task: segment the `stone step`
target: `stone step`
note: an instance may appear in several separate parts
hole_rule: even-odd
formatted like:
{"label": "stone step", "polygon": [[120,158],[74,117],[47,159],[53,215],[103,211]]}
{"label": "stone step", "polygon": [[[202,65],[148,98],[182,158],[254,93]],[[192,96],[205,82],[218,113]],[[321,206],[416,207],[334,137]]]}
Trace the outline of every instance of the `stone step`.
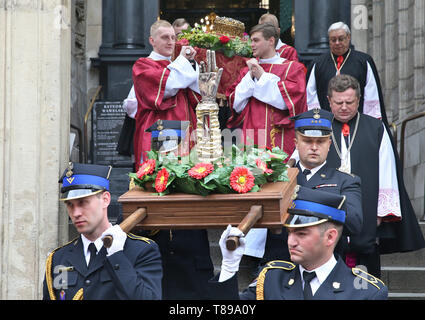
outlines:
{"label": "stone step", "polygon": [[411,252],[401,253],[387,254],[381,255],[381,267],[391,266],[395,266],[416,267],[425,266],[425,249],[415,251]]}
{"label": "stone step", "polygon": [[389,293],[388,295],[388,299],[391,300],[425,300],[425,293]]}
{"label": "stone step", "polygon": [[425,267],[382,267],[381,270],[381,277],[382,281],[386,284],[391,294],[402,293],[420,294],[425,294]]}

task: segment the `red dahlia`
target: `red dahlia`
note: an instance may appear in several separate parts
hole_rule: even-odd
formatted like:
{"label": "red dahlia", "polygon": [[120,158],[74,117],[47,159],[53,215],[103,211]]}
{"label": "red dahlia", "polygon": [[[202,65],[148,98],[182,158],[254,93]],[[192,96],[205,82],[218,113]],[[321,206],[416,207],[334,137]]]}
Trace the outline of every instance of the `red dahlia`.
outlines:
{"label": "red dahlia", "polygon": [[254,177],[250,170],[245,167],[236,167],[232,172],[230,176],[230,184],[232,188],[233,189],[239,193],[245,193],[249,191],[253,188],[255,184],[254,183],[255,178]]}
{"label": "red dahlia", "polygon": [[189,176],[190,176],[196,179],[201,179],[207,176],[214,170],[214,166],[212,164],[208,163],[198,163],[188,171]]}
{"label": "red dahlia", "polygon": [[262,171],[263,169],[263,173],[265,173],[269,174],[273,173],[273,170],[267,168],[267,164],[263,161],[260,159],[256,159],[256,163],[257,167],[261,169]]}
{"label": "red dahlia", "polygon": [[158,193],[164,192],[166,189],[169,176],[169,175],[168,171],[164,168],[158,172],[155,182],[155,188]]}
{"label": "red dahlia", "polygon": [[156,163],[155,159],[151,159],[147,160],[141,164],[138,171],[137,172],[137,176],[140,180],[141,179],[146,175],[152,174],[153,173],[155,169]]}

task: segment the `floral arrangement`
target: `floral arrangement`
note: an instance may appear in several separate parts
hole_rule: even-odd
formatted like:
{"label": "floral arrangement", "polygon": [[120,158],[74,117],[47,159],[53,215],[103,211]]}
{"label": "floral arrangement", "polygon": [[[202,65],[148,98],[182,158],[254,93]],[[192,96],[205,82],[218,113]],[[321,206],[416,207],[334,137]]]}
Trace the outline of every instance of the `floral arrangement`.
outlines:
{"label": "floral arrangement", "polygon": [[178,39],[180,44],[185,45],[189,45],[196,47],[208,49],[216,51],[222,52],[225,56],[230,58],[236,55],[244,57],[252,57],[252,50],[249,38],[245,39],[242,39],[238,37],[230,37],[226,35],[220,35],[213,32],[205,32],[199,27],[190,29],[184,30]]}
{"label": "floral arrangement", "polygon": [[257,192],[263,184],[268,182],[287,181],[287,165],[283,162],[288,156],[277,147],[272,149],[260,149],[253,147],[244,152],[234,144],[228,157],[224,156],[218,162],[212,163],[196,162],[196,150],[185,157],[179,157],[172,153],[161,155],[155,151],[148,151],[148,160],[142,163],[136,173],[129,173],[135,184],[146,191],[151,184],[158,195],[164,195],[174,192],[180,192],[205,196],[211,193],[238,193]]}

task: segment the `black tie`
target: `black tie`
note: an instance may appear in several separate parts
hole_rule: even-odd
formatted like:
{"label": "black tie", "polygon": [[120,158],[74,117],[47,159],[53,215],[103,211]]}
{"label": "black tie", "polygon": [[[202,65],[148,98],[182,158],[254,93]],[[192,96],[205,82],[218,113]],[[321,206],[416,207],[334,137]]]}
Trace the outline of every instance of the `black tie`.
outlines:
{"label": "black tie", "polygon": [[90,253],[90,258],[88,266],[89,270],[90,268],[94,263],[95,258],[96,256],[97,250],[95,245],[93,242],[89,244],[88,249]]}
{"label": "black tie", "polygon": [[316,276],[316,273],[314,272],[309,272],[305,271],[303,272],[304,284],[304,289],[303,291],[305,300],[311,300],[313,297],[312,291],[310,283]]}
{"label": "black tie", "polygon": [[303,173],[305,180],[306,181],[307,181],[307,177],[310,173],[311,175],[311,170],[308,169],[304,169],[302,173]]}

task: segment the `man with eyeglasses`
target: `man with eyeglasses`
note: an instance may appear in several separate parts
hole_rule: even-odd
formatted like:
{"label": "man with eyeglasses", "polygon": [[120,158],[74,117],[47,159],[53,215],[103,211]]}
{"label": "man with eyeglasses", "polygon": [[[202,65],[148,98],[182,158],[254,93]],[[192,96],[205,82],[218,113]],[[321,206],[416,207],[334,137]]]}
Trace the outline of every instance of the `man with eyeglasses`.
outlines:
{"label": "man with eyeglasses", "polygon": [[308,70],[307,75],[307,99],[308,109],[322,108],[330,112],[329,102],[327,98],[327,94],[328,84],[331,78],[339,74],[348,74],[359,80],[361,91],[359,106],[359,112],[382,120],[387,126],[388,124],[381,87],[379,76],[374,62],[371,56],[365,53],[355,50],[351,43],[351,33],[349,28],[344,22],[336,22],[329,27],[328,31],[330,52],[326,52],[313,61]]}

